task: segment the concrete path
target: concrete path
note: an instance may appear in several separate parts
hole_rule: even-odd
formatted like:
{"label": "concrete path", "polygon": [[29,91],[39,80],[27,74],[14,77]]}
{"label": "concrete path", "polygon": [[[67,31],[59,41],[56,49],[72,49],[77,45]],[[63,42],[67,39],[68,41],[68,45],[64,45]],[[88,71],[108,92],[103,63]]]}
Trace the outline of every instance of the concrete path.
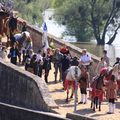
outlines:
{"label": "concrete path", "polygon": [[[66,96],[66,92],[63,89],[63,87],[62,82],[54,83],[54,69],[52,64],[52,70],[50,72],[48,80],[49,81],[48,85],[49,91],[52,97],[58,105],[59,107],[59,109],[54,109],[63,116],[66,116],[67,113],[72,113],[74,110],[74,98],[69,100],[69,102],[67,103],[65,103]],[[85,104],[77,105],[77,109],[76,113],[87,116],[92,117],[99,120],[120,120],[120,98],[118,98],[118,101],[116,103],[116,107],[115,114],[107,114],[108,110],[108,104],[107,102],[103,102],[102,105],[102,110],[99,112],[97,109],[96,112],[93,112],[90,108],[90,102],[89,98],[87,104]],[[79,92],[80,90],[78,89],[78,101],[80,101],[80,92]],[[3,42],[7,42],[6,41],[5,37],[4,39],[2,39]],[[24,69],[24,67],[22,66],[19,68]],[[8,62],[9,60],[10,59],[5,60]]]}

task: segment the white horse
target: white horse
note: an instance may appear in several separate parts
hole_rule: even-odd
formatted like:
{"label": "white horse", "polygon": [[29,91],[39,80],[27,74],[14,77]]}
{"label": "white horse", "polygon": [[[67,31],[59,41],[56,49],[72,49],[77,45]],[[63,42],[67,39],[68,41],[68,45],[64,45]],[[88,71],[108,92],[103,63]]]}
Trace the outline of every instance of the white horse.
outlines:
{"label": "white horse", "polygon": [[77,66],[71,66],[68,70],[64,84],[65,90],[67,90],[67,95],[66,102],[68,102],[69,94],[69,89],[72,88],[72,92],[70,98],[72,98],[74,93],[75,87],[78,87],[75,85],[75,81],[76,83],[79,78],[80,78],[81,72],[80,68]]}

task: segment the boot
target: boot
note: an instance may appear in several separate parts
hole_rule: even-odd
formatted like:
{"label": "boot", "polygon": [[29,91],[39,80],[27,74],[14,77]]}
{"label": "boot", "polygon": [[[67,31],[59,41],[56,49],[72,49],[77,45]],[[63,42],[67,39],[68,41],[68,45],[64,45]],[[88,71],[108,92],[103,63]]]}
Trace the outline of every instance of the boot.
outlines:
{"label": "boot", "polygon": [[116,107],[115,104],[112,104],[112,112],[114,115],[115,107]]}
{"label": "boot", "polygon": [[57,83],[57,76],[56,72],[54,72],[55,76],[55,83]]}
{"label": "boot", "polygon": [[48,83],[48,79],[46,74],[45,77],[45,82]]}
{"label": "boot", "polygon": [[88,95],[84,94],[84,99],[83,104],[86,104],[87,102],[87,96]]}
{"label": "boot", "polygon": [[81,94],[81,101],[77,104],[83,104],[84,94]]}
{"label": "boot", "polygon": [[112,114],[112,103],[109,103],[109,112],[106,113],[111,114]]}

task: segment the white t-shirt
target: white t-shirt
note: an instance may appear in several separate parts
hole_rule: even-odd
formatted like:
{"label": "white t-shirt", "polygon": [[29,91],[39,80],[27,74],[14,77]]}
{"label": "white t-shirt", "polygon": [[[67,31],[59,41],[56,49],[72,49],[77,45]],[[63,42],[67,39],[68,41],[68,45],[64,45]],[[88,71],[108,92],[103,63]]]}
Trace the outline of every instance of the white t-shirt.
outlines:
{"label": "white t-shirt", "polygon": [[22,37],[23,36],[19,33],[14,35],[16,41],[20,41]]}
{"label": "white t-shirt", "polygon": [[37,61],[41,60],[42,62],[43,60],[43,58],[41,54],[37,54]]}
{"label": "white t-shirt", "polygon": [[91,60],[91,56],[87,54],[83,55],[80,57],[80,63],[81,61],[83,65],[89,65]]}

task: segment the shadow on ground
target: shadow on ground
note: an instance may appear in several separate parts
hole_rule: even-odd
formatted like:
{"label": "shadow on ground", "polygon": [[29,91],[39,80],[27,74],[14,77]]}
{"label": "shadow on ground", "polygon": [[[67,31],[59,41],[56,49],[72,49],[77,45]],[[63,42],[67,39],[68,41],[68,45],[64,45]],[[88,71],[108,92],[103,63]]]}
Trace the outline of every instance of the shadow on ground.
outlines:
{"label": "shadow on ground", "polygon": [[116,108],[119,109],[120,109],[120,102],[116,102]]}
{"label": "shadow on ground", "polygon": [[88,108],[89,109],[84,108],[86,109],[77,110],[76,113],[78,114],[85,115],[93,113],[95,113],[92,109]]}

